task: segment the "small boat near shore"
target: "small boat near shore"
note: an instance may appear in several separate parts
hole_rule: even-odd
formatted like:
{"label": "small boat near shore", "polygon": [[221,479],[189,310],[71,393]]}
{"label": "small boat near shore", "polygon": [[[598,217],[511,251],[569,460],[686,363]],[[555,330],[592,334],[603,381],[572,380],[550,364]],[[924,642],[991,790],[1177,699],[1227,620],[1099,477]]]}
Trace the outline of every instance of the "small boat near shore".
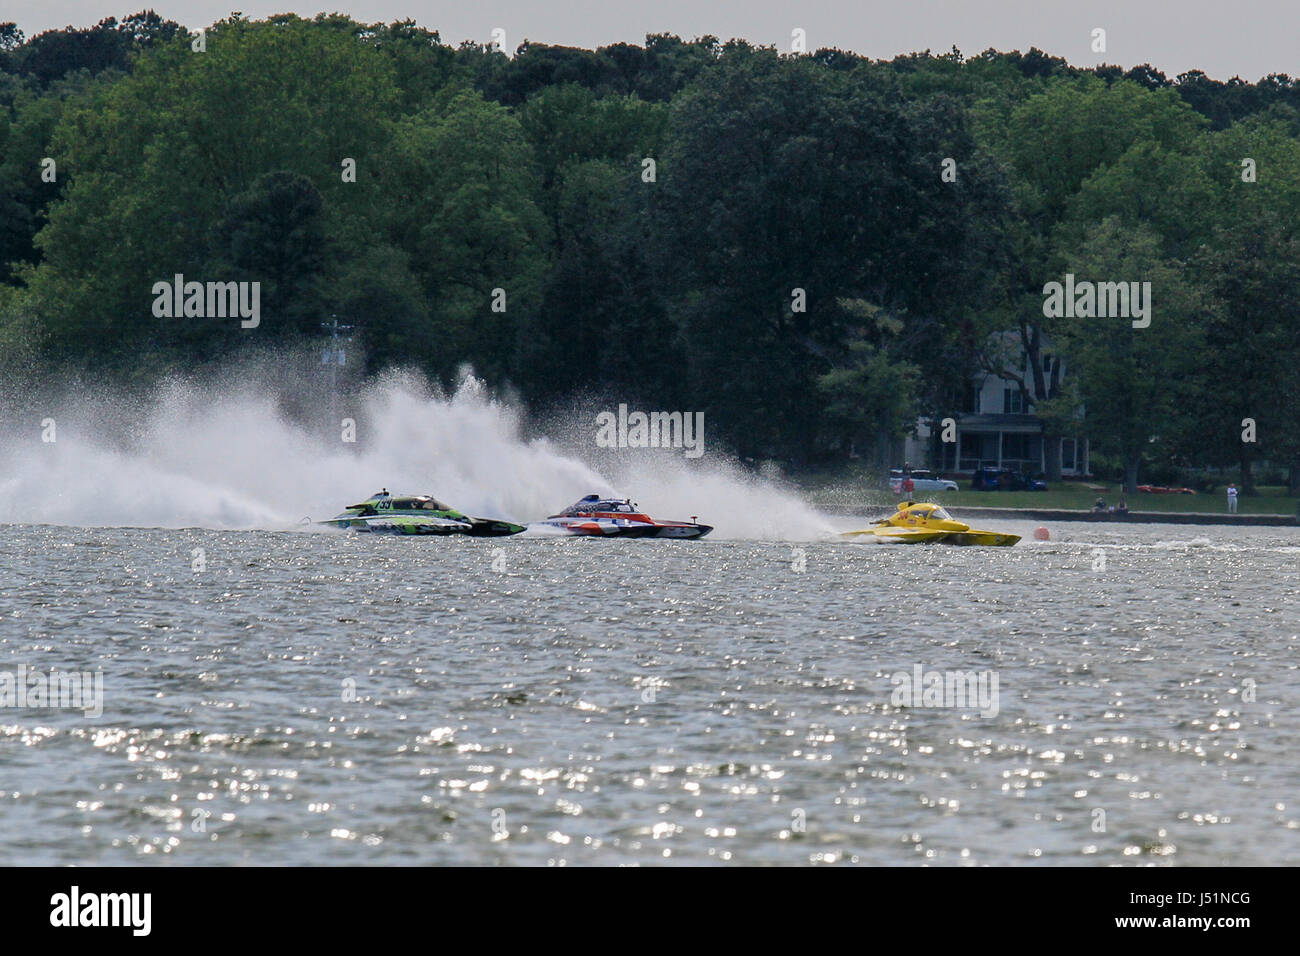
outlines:
{"label": "small boat near shore", "polygon": [[901,543],[934,543],[967,546],[1013,546],[1021,539],[1020,535],[973,529],[967,524],[955,520],[942,506],[932,503],[919,503],[907,501],[900,504],[895,514],[872,523],[878,527],[841,533],[843,537],[858,538],[872,538]]}

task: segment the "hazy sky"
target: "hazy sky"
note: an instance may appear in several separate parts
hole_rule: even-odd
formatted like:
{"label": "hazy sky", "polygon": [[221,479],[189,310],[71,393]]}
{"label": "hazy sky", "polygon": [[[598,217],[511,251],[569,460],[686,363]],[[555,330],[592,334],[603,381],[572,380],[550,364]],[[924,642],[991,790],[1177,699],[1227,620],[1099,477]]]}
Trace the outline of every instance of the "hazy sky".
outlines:
{"label": "hazy sky", "polygon": [[[65,0],[0,0],[0,21],[15,20],[28,35],[67,25],[86,27],[107,16],[123,16],[149,6],[192,29],[207,25],[239,8],[249,18],[290,11],[309,17],[321,9],[338,10],[366,22],[412,18],[454,44],[468,38],[488,42],[494,27],[504,28],[509,50],[523,40],[587,47],[621,41],[640,42],[648,32],[671,32],[688,39],[708,34],[789,48],[792,29],[806,30],[809,50],[830,46],[883,58],[923,49],[946,53],[954,44],[969,56],[992,46],[1001,50],[1039,48],[1084,67],[1105,61],[1127,67],[1148,61],[1172,77],[1189,69],[1200,69],[1220,80],[1236,75],[1252,81],[1273,72],[1300,75],[1300,0],[919,0],[568,0],[505,0],[421,2],[414,0],[342,0],[320,7],[283,0]],[[1106,29],[1107,53],[1092,53],[1090,32],[1097,27]]]}

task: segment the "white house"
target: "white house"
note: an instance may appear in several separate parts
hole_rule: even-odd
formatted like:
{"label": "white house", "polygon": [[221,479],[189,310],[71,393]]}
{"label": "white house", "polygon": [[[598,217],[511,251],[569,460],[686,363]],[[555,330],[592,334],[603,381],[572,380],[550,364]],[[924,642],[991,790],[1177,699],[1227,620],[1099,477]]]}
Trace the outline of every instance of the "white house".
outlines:
{"label": "white house", "polygon": [[[1046,471],[1046,458],[1042,422],[1034,413],[1034,400],[1038,397],[1027,354],[1019,346],[1019,333],[1004,333],[991,344],[1004,350],[1013,342],[1019,351],[1019,372],[1030,392],[1028,404],[1018,383],[989,372],[981,372],[972,379],[962,411],[956,417],[956,441],[939,444],[936,460],[930,461],[930,467],[937,472],[968,474],[983,466],[1005,467],[1028,474]],[[1089,471],[1087,438],[1060,438],[1062,475],[1086,475]],[[904,451],[907,462],[924,462],[931,458],[930,421],[918,420],[914,437],[907,438]],[[1065,362],[1045,344],[1042,353],[1045,379],[1061,381],[1065,375]]]}

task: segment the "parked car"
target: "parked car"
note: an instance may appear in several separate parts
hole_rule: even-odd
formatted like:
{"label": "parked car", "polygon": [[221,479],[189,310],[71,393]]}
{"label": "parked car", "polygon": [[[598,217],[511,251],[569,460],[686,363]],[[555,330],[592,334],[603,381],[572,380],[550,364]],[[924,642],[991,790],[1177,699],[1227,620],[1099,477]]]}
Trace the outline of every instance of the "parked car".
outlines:
{"label": "parked car", "polygon": [[913,492],[959,491],[957,483],[951,480],[936,477],[927,469],[912,469],[906,476],[902,469],[892,469],[890,473],[890,489],[896,495],[904,494],[903,485],[905,478],[911,478]]}
{"label": "parked car", "polygon": [[983,467],[976,470],[970,487],[975,490],[996,491],[1017,491],[1021,490],[1040,491],[1047,491],[1047,482],[1040,476],[1031,477],[1007,468]]}

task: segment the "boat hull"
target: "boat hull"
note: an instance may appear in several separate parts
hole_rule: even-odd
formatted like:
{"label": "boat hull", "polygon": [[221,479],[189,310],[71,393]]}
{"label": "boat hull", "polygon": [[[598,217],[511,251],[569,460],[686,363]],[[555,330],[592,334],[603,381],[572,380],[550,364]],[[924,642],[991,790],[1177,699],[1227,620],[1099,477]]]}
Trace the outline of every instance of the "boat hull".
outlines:
{"label": "boat hull", "polygon": [[537,523],[536,527],[558,530],[574,536],[610,538],[656,538],[688,540],[702,538],[713,530],[712,526],[671,522],[647,522],[623,519],[594,518],[590,519],[552,519]]}
{"label": "boat hull", "polygon": [[977,546],[998,547],[1013,546],[1020,541],[1022,536],[975,530],[965,532],[943,531],[932,531],[917,529],[884,528],[845,532],[841,536],[861,539],[870,538],[896,543],[911,544],[946,544],[960,546]]}
{"label": "boat hull", "polygon": [[847,532],[843,532],[842,536],[863,539],[874,539],[896,543],[911,544],[936,543],[941,541],[947,536],[948,532],[911,528],[884,527]]}
{"label": "boat hull", "polygon": [[474,518],[467,534],[473,537],[494,537],[509,536],[521,533],[525,530],[525,526],[499,520],[492,519]]}
{"label": "boat hull", "polygon": [[473,537],[494,537],[514,535],[525,530],[523,526],[491,519],[471,519],[467,522],[407,515],[386,515],[355,517],[343,517],[318,522],[323,526],[366,533],[429,536],[442,536],[463,535]]}
{"label": "boat hull", "polygon": [[451,535],[469,535],[472,529],[470,525],[464,523],[395,515],[385,515],[334,519],[318,522],[324,526],[363,533],[384,534],[450,536]]}
{"label": "boat hull", "polygon": [[1022,539],[1020,535],[1007,534],[973,530],[966,532],[952,532],[945,537],[942,543],[965,546],[1012,547]]}

